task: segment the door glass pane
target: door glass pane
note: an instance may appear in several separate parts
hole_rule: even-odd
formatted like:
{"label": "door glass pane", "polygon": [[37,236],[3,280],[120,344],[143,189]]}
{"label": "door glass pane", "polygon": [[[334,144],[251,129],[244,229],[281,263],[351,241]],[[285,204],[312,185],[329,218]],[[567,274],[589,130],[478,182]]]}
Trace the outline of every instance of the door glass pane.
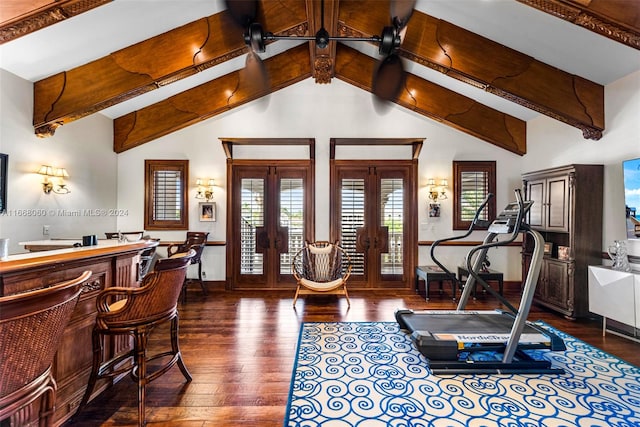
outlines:
{"label": "door glass pane", "polygon": [[356,252],[356,236],[357,228],[364,227],[365,179],[343,179],[341,183],[341,219],[340,244],[351,257],[352,267],[352,274],[359,275],[364,275],[364,253],[360,253]]}
{"label": "door glass pane", "polygon": [[246,178],[241,180],[241,233],[240,274],[254,274],[259,275],[263,274],[264,265],[263,254],[256,252],[256,227],[264,227],[264,211],[265,183],[264,179],[258,178]]}
{"label": "door glass pane", "polygon": [[403,178],[396,178],[392,179],[380,179],[381,190],[380,205],[380,226],[388,228],[388,252],[380,254],[381,274],[403,274],[403,238],[404,214],[403,209],[404,205],[403,200]]}
{"label": "door glass pane", "polygon": [[279,226],[288,230],[288,253],[280,253],[280,274],[292,274],[291,264],[293,256],[303,247],[304,241],[304,182],[302,178],[284,178],[280,180],[280,203]]}

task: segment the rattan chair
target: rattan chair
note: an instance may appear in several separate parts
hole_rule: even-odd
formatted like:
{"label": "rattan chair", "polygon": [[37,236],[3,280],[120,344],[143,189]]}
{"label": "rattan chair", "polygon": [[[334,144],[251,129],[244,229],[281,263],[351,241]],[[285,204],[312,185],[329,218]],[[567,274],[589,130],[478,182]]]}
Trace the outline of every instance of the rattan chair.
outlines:
{"label": "rattan chair", "polygon": [[170,258],[179,254],[187,252],[192,249],[195,251],[195,256],[191,259],[191,264],[197,264],[198,268],[198,280],[185,278],[182,293],[182,301],[186,303],[187,285],[195,281],[199,283],[204,295],[208,294],[202,275],[202,264],[201,259],[209,233],[207,232],[187,232],[185,242],[180,244],[172,244],[167,247],[167,256]]}
{"label": "rattan chair", "polygon": [[[177,303],[189,263],[194,255],[194,251],[190,251],[182,256],[158,260],[152,272],[146,275],[139,288],[117,287],[107,288],[99,293],[96,300],[97,312],[96,322],[93,331],[93,365],[87,389],[80,405],[80,411],[88,402],[98,379],[108,377],[112,378],[128,372],[138,384],[138,398],[139,426],[145,425],[145,402],[146,386],[166,372],[177,363],[185,379],[189,382],[192,378],[183,361],[178,340],[178,318]],[[133,346],[132,350],[106,361],[103,360],[103,336],[128,335],[133,336]],[[147,342],[149,335],[154,328],[163,322],[170,322],[170,350],[147,356]],[[155,360],[171,357],[168,361],[160,366],[154,365],[153,372],[148,372],[149,363]],[[133,364],[124,362],[130,358]]]}
{"label": "rattan chair", "polygon": [[[52,426],[55,408],[56,386],[51,366],[67,325],[71,317],[80,295],[83,283],[91,276],[91,271],[86,271],[78,277],[49,287],[0,298],[0,420],[10,419],[8,426],[34,425],[37,420],[31,419],[37,414],[40,426]],[[38,412],[34,413],[29,408],[40,399]]]}
{"label": "rattan chair", "polygon": [[294,308],[300,295],[317,294],[336,294],[345,296],[349,307],[350,303],[346,285],[351,272],[351,259],[347,252],[337,244],[324,241],[319,241],[312,243],[307,243],[294,257],[292,263],[293,274],[297,282],[297,287],[293,302]]}

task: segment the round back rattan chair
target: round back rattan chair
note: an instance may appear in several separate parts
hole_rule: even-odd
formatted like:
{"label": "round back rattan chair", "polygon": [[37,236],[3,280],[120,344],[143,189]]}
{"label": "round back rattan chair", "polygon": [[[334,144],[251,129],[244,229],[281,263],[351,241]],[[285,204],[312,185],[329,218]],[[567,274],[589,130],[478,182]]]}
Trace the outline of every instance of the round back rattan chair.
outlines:
{"label": "round back rattan chair", "polygon": [[317,294],[331,294],[344,295],[350,308],[350,302],[346,285],[351,272],[351,259],[347,252],[336,243],[331,243],[324,240],[311,243],[307,242],[303,248],[294,256],[292,263],[292,270],[297,283],[297,287],[293,302],[294,308],[300,295]]}

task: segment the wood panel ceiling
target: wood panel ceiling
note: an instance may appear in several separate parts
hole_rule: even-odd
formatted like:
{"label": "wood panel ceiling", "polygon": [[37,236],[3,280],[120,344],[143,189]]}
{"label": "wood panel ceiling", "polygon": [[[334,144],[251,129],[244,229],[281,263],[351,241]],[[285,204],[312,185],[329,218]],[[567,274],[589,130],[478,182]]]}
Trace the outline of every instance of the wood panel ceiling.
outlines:
{"label": "wood panel ceiling", "polygon": [[[248,52],[240,34],[227,12],[223,11],[200,19],[71,69],[49,76],[34,83],[34,129],[39,136],[52,136],[57,127],[226,62]],[[404,58],[580,129],[586,139],[599,139],[604,129],[604,89],[602,85],[543,63],[531,57],[436,17],[415,10],[399,53]],[[114,119],[114,151],[121,152],[213,116],[310,77],[325,85],[335,77],[370,92],[376,59],[333,40],[326,48],[318,48],[313,41],[293,47],[264,61],[269,73],[268,88],[257,86],[244,70],[235,71]],[[408,74],[404,89],[394,103],[520,155],[526,153],[526,122],[412,74]],[[516,0],[640,50],[640,9],[619,7],[624,0]],[[14,1],[1,5],[0,43],[6,42],[108,2],[104,0]],[[389,1],[325,0],[324,24],[330,34],[345,36],[378,36],[384,26],[389,24]],[[317,33],[322,19],[319,0],[263,0],[258,19],[265,28],[277,35],[308,36]]]}

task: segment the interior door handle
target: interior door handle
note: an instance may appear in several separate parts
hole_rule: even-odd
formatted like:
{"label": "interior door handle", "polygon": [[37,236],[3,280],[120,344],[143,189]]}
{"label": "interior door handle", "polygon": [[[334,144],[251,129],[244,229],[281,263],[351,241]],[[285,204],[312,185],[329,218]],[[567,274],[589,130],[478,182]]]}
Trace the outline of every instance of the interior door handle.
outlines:
{"label": "interior door handle", "polygon": [[270,247],[270,240],[267,231],[265,227],[255,227],[256,250],[257,253],[265,253]]}
{"label": "interior door handle", "polygon": [[375,248],[381,252],[385,253],[389,252],[388,241],[389,241],[388,234],[388,227],[384,226],[379,228],[376,238],[375,244]]}
{"label": "interior door handle", "polygon": [[289,250],[288,245],[289,241],[288,237],[289,235],[288,231],[288,227],[278,227],[276,236],[274,244],[275,248],[281,253],[287,253]]}
{"label": "interior door handle", "polygon": [[368,235],[367,236],[367,231],[365,227],[360,227],[356,229],[356,252],[362,253],[368,251],[370,247],[370,239]]}

